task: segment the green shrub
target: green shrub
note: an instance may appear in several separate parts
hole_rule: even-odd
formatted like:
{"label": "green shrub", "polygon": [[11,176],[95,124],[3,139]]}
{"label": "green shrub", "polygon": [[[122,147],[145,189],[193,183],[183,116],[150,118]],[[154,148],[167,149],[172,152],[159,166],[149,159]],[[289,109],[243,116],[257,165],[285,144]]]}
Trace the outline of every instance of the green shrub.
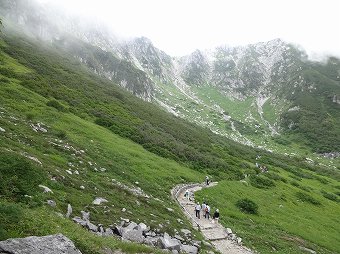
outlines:
{"label": "green shrub", "polygon": [[283,177],[282,178],[279,174],[272,172],[268,172],[263,175],[270,179],[277,181],[281,181],[285,183],[288,181]]}
{"label": "green shrub", "polygon": [[54,108],[58,110],[59,111],[65,112],[63,111],[65,111],[65,107],[58,101],[54,99],[51,100],[46,103],[46,105]]}
{"label": "green shrub", "polygon": [[314,205],[321,205],[320,201],[317,200],[313,197],[307,193],[303,192],[297,192],[296,195],[297,198],[304,202],[307,202]]}
{"label": "green shrub", "polygon": [[250,182],[254,187],[261,188],[267,188],[274,187],[275,185],[274,181],[265,177],[258,175],[253,175],[251,176],[250,177]]}
{"label": "green shrub", "polygon": [[338,196],[332,193],[329,193],[323,190],[321,192],[324,197],[332,201],[338,202],[340,201],[338,197],[336,197]]}
{"label": "green shrub", "polygon": [[1,240],[5,240],[8,238],[17,237],[17,233],[15,229],[16,227],[19,223],[23,214],[21,206],[17,204],[13,204],[2,202],[0,202],[0,219],[1,223],[0,230],[0,242]]}
{"label": "green shrub", "polygon": [[0,195],[10,200],[26,202],[30,200],[24,196],[28,195],[32,196],[36,194],[41,193],[38,186],[40,184],[44,181],[45,174],[43,170],[37,167],[33,166],[31,162],[21,156],[7,152],[0,153]]}
{"label": "green shrub", "polygon": [[252,214],[257,214],[258,212],[258,205],[253,201],[249,199],[241,199],[236,202],[236,205],[240,210],[241,211],[245,213]]}

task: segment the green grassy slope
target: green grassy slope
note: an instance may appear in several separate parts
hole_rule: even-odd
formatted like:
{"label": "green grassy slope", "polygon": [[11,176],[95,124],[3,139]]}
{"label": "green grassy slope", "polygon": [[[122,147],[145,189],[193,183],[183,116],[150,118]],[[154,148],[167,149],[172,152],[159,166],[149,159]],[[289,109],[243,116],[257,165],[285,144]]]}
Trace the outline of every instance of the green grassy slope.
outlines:
{"label": "green grassy slope", "polygon": [[[317,175],[303,170],[294,174],[274,168],[270,168],[268,173],[262,173],[258,176],[253,172],[245,179],[241,181],[222,181],[216,188],[206,189],[197,194],[200,200],[207,200],[214,208],[219,208],[221,215],[221,223],[231,228],[256,250],[262,253],[304,253],[299,247],[311,248],[319,253],[340,253],[340,237],[339,233],[340,227],[339,213],[340,209],[339,182],[329,178],[321,178]],[[250,199],[258,205],[258,214],[248,214],[241,211],[236,204],[240,199]]]}
{"label": "green grassy slope", "polygon": [[[134,97],[108,81],[93,75],[67,55],[42,46],[21,37],[6,35],[5,40],[1,42],[0,63],[0,152],[0,218],[2,222],[0,229],[0,239],[61,232],[69,236],[84,253],[98,253],[105,247],[115,249],[119,248],[127,252],[156,252],[150,248],[97,237],[76,226],[70,220],[59,217],[55,212],[66,214],[68,202],[72,205],[75,215],[79,215],[81,210],[90,210],[93,222],[108,225],[118,221],[122,217],[142,222],[174,235],[174,229],[190,228],[189,222],[184,220],[184,224],[178,223],[178,218],[183,219],[182,213],[170,196],[170,190],[175,184],[202,181],[207,173],[215,180],[240,180],[246,172],[254,172],[254,159],[259,152],[262,156],[262,162],[270,167],[277,167],[283,175],[294,167],[296,175],[301,168],[339,180],[340,176],[338,172],[308,165],[298,158],[288,158],[243,146],[179,119],[157,108]],[[99,207],[91,204],[95,197],[105,197],[109,202]],[[43,194],[39,184],[45,185],[53,189],[53,194]],[[137,196],[127,189],[140,187],[143,192]],[[46,202],[50,198],[57,202],[56,208],[49,207]],[[48,131],[32,130],[38,124]],[[245,245],[252,245],[252,239],[245,237]],[[117,181],[125,185],[125,187],[117,186]],[[339,205],[331,206],[338,211]],[[318,215],[323,216],[322,211],[317,211]],[[222,197],[215,201],[224,202]],[[324,207],[328,209],[327,203],[323,202]],[[334,190],[325,188],[329,193]],[[172,208],[174,212],[169,212],[168,208]],[[126,213],[121,210],[126,207]],[[202,237],[197,233],[196,238]]]}

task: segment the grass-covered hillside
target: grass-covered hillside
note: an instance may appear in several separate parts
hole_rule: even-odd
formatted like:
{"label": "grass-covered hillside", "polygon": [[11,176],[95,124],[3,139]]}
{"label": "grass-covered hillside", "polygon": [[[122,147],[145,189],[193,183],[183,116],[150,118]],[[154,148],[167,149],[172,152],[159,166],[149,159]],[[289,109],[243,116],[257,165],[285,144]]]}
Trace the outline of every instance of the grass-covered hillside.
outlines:
{"label": "grass-covered hillside", "polygon": [[[0,43],[0,239],[32,235],[44,235],[60,232],[71,238],[83,253],[102,253],[104,248],[121,249],[125,252],[157,252],[147,247],[118,241],[113,238],[101,238],[90,233],[60,215],[66,213],[68,204],[72,205],[73,211],[72,216],[79,216],[81,210],[91,211],[91,221],[107,226],[118,222],[123,218],[145,223],[153,228],[174,235],[176,229],[191,228],[189,222],[185,220],[181,210],[171,198],[170,189],[177,184],[203,181],[205,174],[211,175],[212,179],[222,181],[218,187],[210,190],[216,197],[212,201],[213,205],[220,207],[223,215],[222,222],[235,228],[244,239],[245,244],[266,253],[270,252],[266,242],[258,241],[254,243],[254,236],[265,238],[267,227],[255,231],[243,221],[253,221],[255,227],[260,227],[265,210],[262,204],[266,199],[258,194],[257,184],[271,187],[263,191],[275,190],[286,195],[287,203],[293,202],[289,197],[295,193],[318,200],[320,204],[297,203],[302,207],[313,208],[313,214],[308,215],[306,225],[313,224],[316,216],[323,218],[318,229],[311,229],[313,236],[303,234],[292,226],[277,228],[278,232],[283,229],[292,237],[298,237],[325,253],[339,252],[339,245],[333,244],[336,238],[330,229],[329,242],[323,243],[323,233],[334,220],[333,215],[340,212],[338,186],[335,182],[340,180],[339,171],[305,164],[303,159],[280,156],[243,146],[173,116],[150,104],[136,98],[111,82],[93,74],[67,54],[23,37],[5,32]],[[255,157],[261,153],[261,163],[266,164],[270,170],[275,169],[278,173],[268,180],[254,178],[255,185],[244,186],[249,194],[242,194],[238,184],[245,174],[255,175]],[[228,200],[240,198],[241,194],[249,197],[259,204],[259,215],[241,215],[230,202],[235,214],[232,221],[228,220]],[[278,234],[272,234],[273,240],[280,243],[282,253],[290,253],[291,241]],[[106,198],[108,202],[98,206],[91,203],[97,197]],[[48,186],[54,193],[44,193],[39,185]],[[47,200],[55,200],[56,207],[47,206]],[[274,210],[277,222],[281,220],[279,212]],[[308,181],[298,174],[312,176]],[[268,229],[275,227],[268,219]],[[279,176],[287,180],[276,181]],[[195,238],[201,239],[197,231]],[[282,224],[287,223],[283,216]],[[299,250],[294,244],[294,250]]]}

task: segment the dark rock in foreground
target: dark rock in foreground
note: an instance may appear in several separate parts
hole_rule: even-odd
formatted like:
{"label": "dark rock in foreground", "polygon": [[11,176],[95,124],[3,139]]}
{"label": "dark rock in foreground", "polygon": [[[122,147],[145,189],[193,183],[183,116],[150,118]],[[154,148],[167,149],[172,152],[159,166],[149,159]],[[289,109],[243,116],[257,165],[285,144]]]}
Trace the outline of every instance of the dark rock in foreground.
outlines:
{"label": "dark rock in foreground", "polygon": [[74,246],[73,242],[63,235],[61,233],[56,235],[52,235],[40,237],[33,236],[25,238],[21,238],[9,239],[4,241],[0,241],[0,253],[13,254],[81,254],[81,252]]}

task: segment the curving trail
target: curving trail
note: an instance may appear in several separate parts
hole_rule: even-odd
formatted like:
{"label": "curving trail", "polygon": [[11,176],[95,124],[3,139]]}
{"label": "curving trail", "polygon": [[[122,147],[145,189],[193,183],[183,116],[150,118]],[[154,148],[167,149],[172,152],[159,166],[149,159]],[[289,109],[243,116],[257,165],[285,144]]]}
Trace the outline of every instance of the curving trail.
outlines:
{"label": "curving trail", "polygon": [[178,202],[183,209],[183,211],[188,218],[192,221],[194,227],[201,231],[206,240],[208,240],[212,243],[215,248],[223,254],[255,254],[251,250],[241,245],[239,245],[233,241],[227,238],[227,234],[225,228],[220,224],[215,222],[211,219],[206,219],[203,217],[199,219],[195,217],[194,207],[196,202],[187,200],[184,196],[184,194],[187,190],[193,193],[206,187],[212,187],[218,184],[214,182],[207,186],[204,184],[197,184],[179,185],[175,187],[172,191],[172,195]]}

